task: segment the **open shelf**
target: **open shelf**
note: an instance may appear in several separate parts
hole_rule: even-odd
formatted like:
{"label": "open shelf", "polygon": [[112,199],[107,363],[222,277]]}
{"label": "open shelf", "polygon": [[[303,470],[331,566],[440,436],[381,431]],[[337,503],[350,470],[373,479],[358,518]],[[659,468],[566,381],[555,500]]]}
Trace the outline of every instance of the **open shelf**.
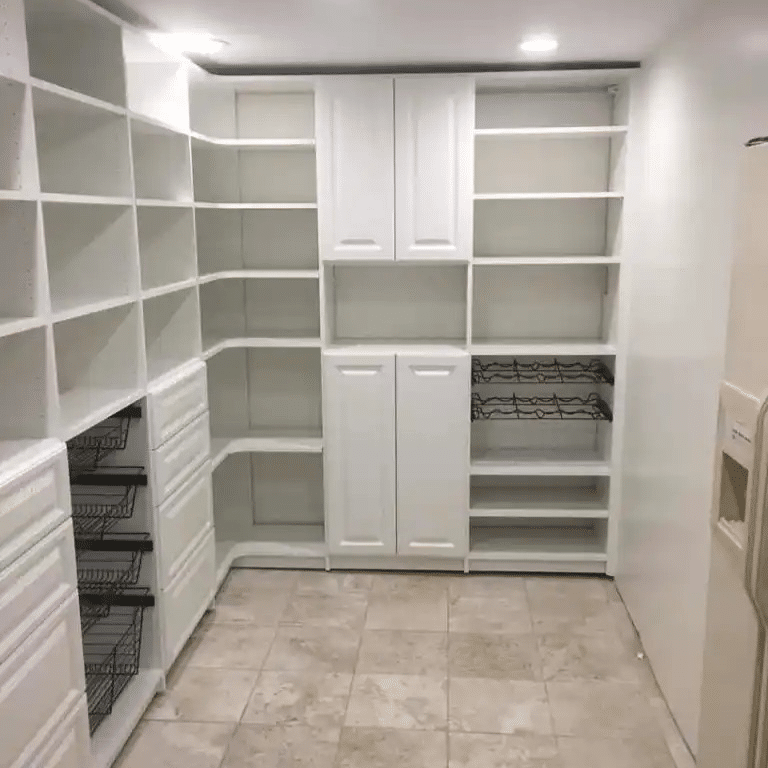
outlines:
{"label": "open shelf", "polygon": [[475,267],[474,273],[473,320],[473,344],[508,343],[512,340],[529,343],[558,341],[575,343],[602,344],[610,340],[614,331],[617,279],[612,267],[593,265],[574,266]]}
{"label": "open shelf", "polygon": [[521,519],[502,525],[492,520],[474,520],[470,527],[470,546],[469,561],[483,561],[575,562],[602,563],[607,562],[605,521],[576,521],[566,518],[538,519]]}
{"label": "open shelf", "polygon": [[542,448],[538,449],[518,448],[487,448],[473,450],[471,461],[471,475],[477,476],[607,476],[611,474],[610,460],[599,449],[579,448]]}
{"label": "open shelf", "polygon": [[46,330],[40,328],[0,339],[0,368],[3,384],[0,388],[0,455],[3,461],[24,450],[26,441],[32,439],[42,439],[50,434],[49,394],[50,376],[46,346]]}
{"label": "open shelf", "polygon": [[79,433],[135,400],[142,384],[140,376],[140,352],[139,307],[134,304],[54,324],[54,338],[58,379],[60,414],[60,431],[65,439]]}
{"label": "open shelf", "polygon": [[133,192],[130,166],[128,125],[126,117],[36,88],[33,95],[41,189],[45,193],[77,194],[112,197],[131,197]]}
{"label": "open shelf", "polygon": [[556,138],[564,137],[575,138],[591,138],[620,136],[627,133],[629,127],[625,125],[617,125],[591,126],[563,126],[529,127],[475,128],[475,136],[479,139],[492,139],[505,137],[511,139],[527,137]]}
{"label": "open shelf", "polygon": [[308,430],[294,429],[271,430],[262,429],[249,431],[230,437],[214,437],[211,441],[212,466],[214,470],[227,456],[239,453],[323,453],[323,441],[319,430],[310,434]]}
{"label": "open shelf", "polygon": [[185,135],[159,127],[153,123],[132,119],[131,124],[131,131],[136,197],[144,199],[153,199],[184,202],[193,200],[189,138]]}
{"label": "open shelf", "polygon": [[472,477],[470,492],[470,517],[477,518],[607,518],[609,507],[609,481],[605,478],[590,476],[494,476]]}
{"label": "open shelf", "polygon": [[207,370],[211,429],[215,455],[233,441],[241,445],[256,446],[261,450],[271,450],[281,446],[288,452],[315,451],[322,449],[321,354],[319,349],[228,349],[209,361]]}
{"label": "open shelf", "polygon": [[191,125],[193,131],[209,137],[224,139],[275,143],[283,141],[311,142],[314,138],[315,126],[314,95],[311,83],[293,79],[275,83],[266,82],[262,85],[252,81],[241,85],[231,81],[211,82],[192,81],[190,91]]}
{"label": "open shelf", "polygon": [[201,286],[201,305],[204,348],[208,350],[214,348],[222,341],[241,338],[285,340],[288,345],[295,340],[320,339],[319,300],[318,280],[290,280],[266,281],[238,280],[219,281]]}
{"label": "open shelf", "polygon": [[150,382],[201,355],[200,318],[197,290],[192,288],[186,290],[144,300],[144,320],[148,375]]}
{"label": "open shelf", "polygon": [[159,207],[139,205],[137,209],[139,248],[142,289],[149,290],[189,280],[196,276],[194,212],[190,209]]}
{"label": "open shelf", "polygon": [[72,0],[25,0],[30,69],[32,76],[113,104],[125,106],[126,84],[123,57],[121,28],[92,5]]}
{"label": "open shelf", "polygon": [[297,270],[318,269],[318,234],[317,211],[306,209],[284,210],[229,210],[199,209],[196,214],[198,261],[201,275],[231,270]]}
{"label": "open shelf", "polygon": [[37,186],[34,142],[33,135],[31,101],[28,88],[21,83],[0,76],[0,113],[3,117],[3,122],[0,128],[0,190],[24,193],[34,192]]}
{"label": "open shelf", "polygon": [[194,175],[195,199],[202,202],[221,203],[316,203],[317,197],[315,154],[313,148],[299,147],[240,148],[214,145],[197,140],[192,140],[192,154],[195,171]]}
{"label": "open shelf", "polygon": [[394,343],[466,345],[466,267],[459,265],[386,265],[379,266],[357,265],[326,265],[327,314],[331,345],[346,346],[365,344],[390,344]]}
{"label": "open shelf", "polygon": [[0,231],[2,235],[2,280],[0,284],[0,336],[21,330],[43,311],[40,286],[40,238],[36,203],[25,201],[0,201]]}
{"label": "open shelf", "polygon": [[[214,516],[217,542],[228,542],[230,548],[239,543],[243,545],[238,556],[275,556],[280,555],[321,556],[324,538],[323,466],[321,454],[311,453],[259,453],[231,455],[217,467],[213,474],[213,494]],[[223,558],[228,553],[219,551]]]}
{"label": "open shelf", "polygon": [[137,289],[137,249],[133,208],[128,206],[55,203],[43,203],[43,215],[52,309],[57,313],[117,298],[127,298],[135,294]]}

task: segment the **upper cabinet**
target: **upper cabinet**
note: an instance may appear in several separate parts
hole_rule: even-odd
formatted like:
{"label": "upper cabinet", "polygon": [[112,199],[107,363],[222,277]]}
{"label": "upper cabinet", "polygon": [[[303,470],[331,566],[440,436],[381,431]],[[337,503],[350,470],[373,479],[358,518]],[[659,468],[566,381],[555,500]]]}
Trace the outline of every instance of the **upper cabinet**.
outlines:
{"label": "upper cabinet", "polygon": [[395,79],[396,255],[397,260],[453,259],[469,260],[472,248],[473,176],[474,83],[468,78],[460,77],[399,78]]}
{"label": "upper cabinet", "polygon": [[393,260],[395,256],[394,233],[394,120],[393,81],[391,77],[370,77],[351,76],[329,78],[317,86],[317,127],[318,198],[321,202],[318,214],[320,252],[325,259],[346,260],[372,259]]}
{"label": "upper cabinet", "polygon": [[368,260],[389,261],[470,260],[472,244],[474,85],[471,78],[459,76],[391,77],[330,77],[318,86],[317,109],[317,148],[320,210],[319,221],[321,256],[326,260]]}

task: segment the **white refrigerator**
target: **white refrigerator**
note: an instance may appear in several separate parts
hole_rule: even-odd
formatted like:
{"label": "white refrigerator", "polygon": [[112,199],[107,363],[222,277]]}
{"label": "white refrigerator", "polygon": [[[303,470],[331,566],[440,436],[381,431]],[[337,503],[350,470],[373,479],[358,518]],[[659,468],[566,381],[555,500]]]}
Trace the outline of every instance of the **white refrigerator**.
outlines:
{"label": "white refrigerator", "polygon": [[715,461],[715,481],[712,510],[712,541],[699,746],[697,757],[698,768],[768,768],[768,651],[765,626],[768,621],[768,389],[768,137],[753,139],[744,150],[738,226],[734,259],[724,378],[720,390],[719,433]]}

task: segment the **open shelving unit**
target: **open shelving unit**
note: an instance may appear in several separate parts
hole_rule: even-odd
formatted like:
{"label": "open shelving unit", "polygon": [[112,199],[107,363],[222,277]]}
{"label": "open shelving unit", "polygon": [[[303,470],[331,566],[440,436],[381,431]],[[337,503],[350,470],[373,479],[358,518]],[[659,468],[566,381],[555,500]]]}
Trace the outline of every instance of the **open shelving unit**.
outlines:
{"label": "open shelving unit", "polygon": [[192,204],[193,197],[189,136],[159,126],[155,123],[133,118],[130,123],[136,197],[141,200],[154,200]]}
{"label": "open shelving unit", "polygon": [[612,512],[611,488],[616,468],[613,434],[614,411],[623,407],[615,398],[616,356],[621,348],[619,313],[624,150],[627,132],[624,90],[601,82],[564,86],[557,76],[542,76],[539,83],[518,85],[495,78],[479,79],[476,95],[474,246],[471,283],[473,376],[470,478],[470,568],[510,567],[605,572]]}

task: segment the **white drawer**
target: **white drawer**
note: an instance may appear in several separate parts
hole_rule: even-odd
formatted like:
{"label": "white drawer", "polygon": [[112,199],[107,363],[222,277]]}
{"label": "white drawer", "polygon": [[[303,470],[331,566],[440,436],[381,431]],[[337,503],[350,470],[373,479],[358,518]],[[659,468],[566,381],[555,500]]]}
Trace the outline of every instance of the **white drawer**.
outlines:
{"label": "white drawer", "polygon": [[77,595],[72,595],[63,606],[45,622],[15,651],[0,666],[0,722],[2,730],[0,741],[0,768],[20,768],[26,765],[48,740],[58,725],[84,693],[84,672]]}
{"label": "white drawer", "polygon": [[184,427],[208,409],[206,365],[200,361],[196,361],[183,370],[168,378],[148,391],[148,399],[151,448],[158,448]]}
{"label": "white drawer", "polygon": [[86,699],[84,695],[72,712],[67,716],[41,751],[26,764],[25,768],[88,768],[91,764],[89,724]]}
{"label": "white drawer", "polygon": [[179,574],[177,578],[163,594],[162,608],[164,612],[164,630],[165,670],[169,668],[177,658],[214,596],[215,574],[215,543],[212,531],[202,543]]}
{"label": "white drawer", "polygon": [[72,522],[68,520],[0,573],[0,661],[4,660],[15,648],[71,594],[77,589],[77,580]]}
{"label": "white drawer", "polygon": [[192,475],[210,457],[210,439],[209,418],[206,412],[159,448],[151,452],[152,472],[155,504],[160,505],[185,483]]}
{"label": "white drawer", "polygon": [[210,465],[206,464],[202,470],[205,474],[200,478],[195,478],[164,503],[159,509],[159,524],[158,549],[161,559],[162,587],[167,587],[177,575],[192,552],[212,527],[212,493],[210,471]]}
{"label": "white drawer", "polygon": [[71,505],[65,444],[59,441],[44,441],[39,454],[31,453],[27,461],[8,466],[0,477],[0,569],[4,568],[54,528],[71,516]]}

